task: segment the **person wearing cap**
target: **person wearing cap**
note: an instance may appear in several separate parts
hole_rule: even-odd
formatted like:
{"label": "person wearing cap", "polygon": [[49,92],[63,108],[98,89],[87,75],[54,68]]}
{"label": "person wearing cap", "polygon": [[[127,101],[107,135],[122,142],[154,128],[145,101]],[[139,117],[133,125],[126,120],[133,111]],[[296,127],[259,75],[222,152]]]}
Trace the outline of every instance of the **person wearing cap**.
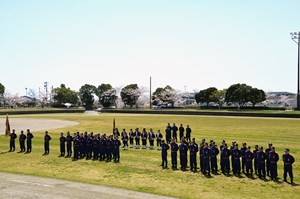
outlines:
{"label": "person wearing cap", "polygon": [[291,180],[292,185],[293,183],[293,175],[292,166],[295,161],[294,157],[291,155],[290,155],[288,147],[287,149],[286,147],[285,152],[282,157],[284,164],[284,181],[287,182],[287,175],[288,173]]}
{"label": "person wearing cap", "polygon": [[146,149],[147,147],[147,136],[148,136],[145,128],[144,127],[141,135],[142,141],[142,149]]}
{"label": "person wearing cap", "polygon": [[179,130],[179,134],[180,142],[184,136],[184,132],[185,130],[183,126],[183,124],[180,124]]}
{"label": "person wearing cap", "polygon": [[270,153],[272,149],[271,150],[272,146],[272,143],[270,143],[269,142],[268,147],[265,151],[267,157],[266,164],[266,170],[267,176],[271,177],[270,176],[270,161],[268,157],[269,157],[269,153]]}
{"label": "person wearing cap", "polygon": [[169,125],[167,125],[165,130],[166,136],[165,135],[166,139],[166,143],[169,144],[171,141],[171,129],[172,129],[170,125],[170,123],[167,124]]}
{"label": "person wearing cap", "polygon": [[119,139],[117,138],[119,137],[115,137],[114,141],[113,139],[112,142],[113,144],[112,145],[113,149],[114,161],[116,163],[120,161],[120,149],[119,149],[121,145],[121,143]]}
{"label": "person wearing cap", "polygon": [[48,131],[45,131],[44,142],[44,154],[42,155],[48,155],[50,151],[50,143],[51,137],[48,133]]}
{"label": "person wearing cap", "polygon": [[241,149],[240,149],[242,157],[242,171],[245,175],[245,170],[246,164],[245,166],[246,161],[245,157],[245,153],[247,149],[247,144],[245,143],[243,143]]}
{"label": "person wearing cap", "polygon": [[173,123],[172,130],[172,138],[175,139],[176,143],[177,141],[177,134],[178,128],[175,123]]}
{"label": "person wearing cap", "polygon": [[259,178],[263,178],[264,179],[266,178],[265,161],[267,158],[266,154],[263,152],[263,148],[262,145],[259,149],[259,151],[256,155],[257,159],[257,163],[258,173]]}
{"label": "person wearing cap", "polygon": [[191,135],[192,131],[189,125],[188,124],[185,130],[186,130],[186,140],[189,142],[191,142]]}
{"label": "person wearing cap", "polygon": [[134,142],[135,134],[132,129],[130,129],[129,136],[130,144],[130,148],[133,148],[134,146]]}
{"label": "person wearing cap", "polygon": [[205,142],[203,144],[203,139],[202,142],[201,141],[199,149],[199,153],[200,159],[199,157],[200,161],[200,170],[203,174],[204,171],[203,160],[203,150]]}
{"label": "person wearing cap", "polygon": [[113,145],[112,147],[113,143],[112,136],[109,136],[107,140],[106,141],[106,162],[110,162],[112,159],[112,155]]}
{"label": "person wearing cap", "polygon": [[74,154],[73,161],[74,161],[78,160],[79,156],[79,139],[77,135],[75,134],[74,133],[73,142]]}
{"label": "person wearing cap", "polygon": [[197,156],[198,146],[196,145],[192,142],[191,142],[189,147],[190,155],[190,169],[191,171],[195,171],[195,172],[197,171],[197,167],[196,160]]}
{"label": "person wearing cap", "polygon": [[67,132],[66,141],[67,150],[67,154],[66,158],[73,156],[72,155],[72,144],[73,138],[70,134],[70,132]]}
{"label": "person wearing cap", "polygon": [[92,133],[90,135],[89,133],[86,139],[86,160],[90,160],[92,158],[93,146],[93,137],[94,137]]}
{"label": "person wearing cap", "polygon": [[257,159],[257,153],[259,152],[258,147],[258,145],[255,145],[255,149],[253,150],[254,160],[254,170],[256,175],[258,175]]}
{"label": "person wearing cap", "polygon": [[187,164],[187,156],[188,146],[185,144],[184,139],[181,142],[180,147],[179,145],[180,159],[181,170],[184,171],[186,170]]}
{"label": "person wearing cap", "polygon": [[203,156],[203,174],[209,176],[210,176],[210,166],[209,162],[210,154],[208,146],[208,143],[205,143],[203,147],[203,152],[202,150]]}
{"label": "person wearing cap", "polygon": [[60,146],[60,156],[58,157],[63,157],[65,154],[65,150],[66,136],[65,138],[62,131],[61,133],[61,137],[59,138]]}
{"label": "person wearing cap", "polygon": [[156,140],[157,150],[161,150],[161,143],[163,136],[161,132],[160,131],[159,129],[156,134]]}
{"label": "person wearing cap", "polygon": [[269,163],[269,167],[271,180],[277,180],[278,175],[277,168],[277,163],[279,159],[279,157],[277,153],[275,151],[275,147],[272,146],[268,156]]}
{"label": "person wearing cap", "polygon": [[31,153],[32,147],[32,140],[34,136],[33,135],[30,131],[30,129],[27,129],[27,140],[26,138],[27,149],[26,153]]}
{"label": "person wearing cap", "polygon": [[213,143],[212,141],[210,151],[210,155],[211,169],[213,174],[217,174],[218,169],[217,160],[217,155],[219,154],[219,150],[216,146],[214,141]]}
{"label": "person wearing cap", "polygon": [[251,147],[249,145],[244,153],[245,161],[244,165],[245,163],[246,171],[246,175],[249,176],[249,175],[252,176],[253,174],[253,170],[252,161],[254,157],[254,155],[251,151]]}
{"label": "person wearing cap", "polygon": [[222,169],[223,166],[222,161],[222,151],[224,148],[226,142],[224,141],[226,140],[223,140],[221,145],[220,146],[220,151],[219,149],[220,155],[220,163],[221,171],[223,171],[223,167]]}
{"label": "person wearing cap", "polygon": [[136,127],[135,134],[135,140],[136,144],[135,148],[138,149],[140,149],[140,140],[141,134],[138,127],[137,129]]}
{"label": "person wearing cap", "polygon": [[22,129],[20,136],[19,135],[20,148],[20,152],[25,152],[25,144],[26,136],[23,131]]}
{"label": "person wearing cap", "polygon": [[152,128],[150,128],[150,130],[148,134],[148,137],[150,145],[150,150],[154,150],[154,143],[155,137],[155,133],[154,133]]}
{"label": "person wearing cap", "polygon": [[240,175],[240,170],[241,170],[240,166],[240,162],[241,152],[238,148],[238,144],[236,144],[235,143],[234,148],[232,151],[232,170],[234,175]]}
{"label": "person wearing cap", "polygon": [[179,147],[177,143],[176,144],[175,139],[172,139],[170,146],[171,146],[171,155],[172,169],[177,169],[177,153],[179,149]]}
{"label": "person wearing cap", "polygon": [[161,165],[163,169],[166,168],[167,168],[168,163],[167,156],[167,152],[169,149],[170,148],[168,144],[167,145],[163,139],[162,142],[162,146],[161,144],[162,150],[161,149],[162,153],[162,165]]}
{"label": "person wearing cap", "polygon": [[199,147],[195,139],[196,138],[192,138],[192,142],[196,148],[196,156],[195,160],[196,170],[197,168],[197,154],[199,151]]}
{"label": "person wearing cap", "polygon": [[228,148],[227,144],[225,143],[224,142],[224,146],[221,153],[222,153],[222,161],[221,159],[222,164],[221,169],[222,167],[222,172],[224,175],[227,174],[227,176],[230,172],[230,164],[229,157],[231,156],[231,152]]}
{"label": "person wearing cap", "polygon": [[9,152],[11,152],[15,151],[15,140],[17,137],[16,132],[15,134],[15,129],[14,129],[13,128],[12,133],[9,134],[10,138],[10,148]]}

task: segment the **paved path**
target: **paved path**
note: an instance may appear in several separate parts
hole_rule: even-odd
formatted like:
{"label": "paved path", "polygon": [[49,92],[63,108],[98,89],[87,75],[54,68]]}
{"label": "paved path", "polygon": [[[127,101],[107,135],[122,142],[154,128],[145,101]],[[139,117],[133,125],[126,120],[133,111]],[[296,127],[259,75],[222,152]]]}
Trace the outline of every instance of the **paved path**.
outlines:
{"label": "paved path", "polygon": [[48,178],[25,175],[21,175],[5,173],[0,172],[0,199],[30,199],[34,198],[49,199],[81,199],[85,198],[92,199],[130,199],[128,198],[137,199],[170,199],[172,198],[155,195],[121,189],[95,185],[84,183],[74,182],[63,180],[54,179]]}
{"label": "paved path", "polygon": [[[9,119],[11,130],[15,129],[18,135],[21,130],[27,131],[25,130],[29,128],[32,132],[37,131],[48,130],[61,128],[73,126],[78,125],[79,123],[72,121],[63,120],[49,119],[43,119],[25,118],[9,118]],[[5,133],[5,122],[6,118],[0,118],[0,125],[3,129],[0,129],[0,135]]]}

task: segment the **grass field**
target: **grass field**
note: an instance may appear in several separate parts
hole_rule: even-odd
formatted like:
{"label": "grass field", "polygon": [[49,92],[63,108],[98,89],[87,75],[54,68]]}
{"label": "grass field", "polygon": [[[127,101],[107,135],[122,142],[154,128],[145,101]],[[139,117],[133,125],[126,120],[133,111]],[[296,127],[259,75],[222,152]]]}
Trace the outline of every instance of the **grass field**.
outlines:
{"label": "grass field", "polygon": [[[75,121],[81,124],[67,129],[59,129],[49,132],[52,137],[49,156],[42,156],[43,150],[43,132],[34,132],[33,147],[33,152],[30,154],[4,153],[0,155],[0,171],[50,177],[110,186],[151,193],[182,198],[201,198],[205,197],[214,198],[300,198],[300,186],[292,186],[286,183],[278,183],[271,181],[264,181],[257,179],[250,179],[244,176],[240,177],[228,177],[221,175],[213,175],[213,178],[207,178],[199,173],[186,172],[167,170],[161,170],[161,157],[159,151],[141,150],[132,149],[127,151],[121,150],[121,160],[120,164],[81,160],[74,162],[65,158],[58,158],[59,152],[59,144],[58,140],[60,131],[81,132],[108,133],[112,132],[112,119],[116,117],[116,125],[119,129],[126,128],[128,132],[130,128],[147,128],[160,129],[164,132],[165,127],[168,122],[178,124],[189,124],[193,130],[192,135],[198,142],[203,138],[215,140],[218,146],[224,138],[229,143],[236,141],[240,143],[245,142],[252,147],[256,144],[266,147],[268,142],[272,142],[280,156],[280,160],[278,166],[279,176],[282,180],[283,173],[281,156],[285,147],[289,147],[296,160],[293,168],[296,184],[300,183],[300,119],[294,119],[247,118],[227,117],[159,115],[109,114],[101,114],[94,116],[90,116],[82,114],[49,114],[45,115],[35,115],[13,116],[16,117],[62,119]],[[8,151],[9,146],[9,138],[0,135],[0,152]],[[17,152],[20,146],[17,144]]]}

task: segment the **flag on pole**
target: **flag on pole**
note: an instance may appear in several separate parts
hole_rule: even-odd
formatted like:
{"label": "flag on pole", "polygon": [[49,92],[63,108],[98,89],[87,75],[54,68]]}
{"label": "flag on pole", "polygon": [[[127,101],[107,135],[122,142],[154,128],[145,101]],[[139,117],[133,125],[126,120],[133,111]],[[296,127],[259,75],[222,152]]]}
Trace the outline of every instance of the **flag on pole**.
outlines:
{"label": "flag on pole", "polygon": [[115,117],[113,120],[113,134],[115,130]]}
{"label": "flag on pole", "polygon": [[7,115],[6,119],[5,128],[5,136],[9,136],[10,132],[10,127],[8,115]]}

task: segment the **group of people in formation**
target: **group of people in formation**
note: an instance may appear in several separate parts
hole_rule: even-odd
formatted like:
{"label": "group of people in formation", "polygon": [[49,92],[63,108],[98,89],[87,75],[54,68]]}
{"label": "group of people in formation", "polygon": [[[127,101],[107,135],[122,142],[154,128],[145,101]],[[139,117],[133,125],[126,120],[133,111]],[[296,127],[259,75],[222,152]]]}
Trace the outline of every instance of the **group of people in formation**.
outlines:
{"label": "group of people in formation", "polygon": [[[161,150],[161,146],[163,137],[163,135],[159,129],[156,133],[150,127],[149,132],[147,132],[146,128],[143,128],[141,132],[138,127],[134,131],[131,128],[127,134],[126,129],[123,129],[121,133],[119,132],[118,128],[115,128],[113,132],[113,136],[116,137],[120,137],[121,135],[121,139],[123,144],[122,149],[126,150],[129,148],[141,149],[146,149],[148,148],[147,143],[149,140],[149,146],[150,150],[154,150],[154,143],[156,139],[156,144],[157,150]],[[171,143],[171,139],[174,139],[177,143],[178,137],[178,131],[179,133],[179,140],[181,140],[184,136],[190,143],[191,139],[191,135],[192,131],[189,125],[187,125],[185,129],[181,123],[179,127],[179,129],[174,122],[172,126],[168,123],[165,130],[165,139],[167,143]]]}
{"label": "group of people in formation", "polygon": [[[232,142],[232,146],[228,147],[228,146],[224,139],[219,149],[213,140],[210,140],[209,145],[204,138],[198,147],[194,137],[190,143],[183,137],[179,146],[173,138],[170,145],[163,140],[161,145],[162,151],[162,167],[167,169],[168,161],[167,155],[170,148],[171,154],[172,169],[177,169],[177,155],[179,150],[180,160],[180,170],[187,170],[188,158],[188,150],[189,154],[190,170],[196,172],[197,170],[197,154],[199,151],[200,161],[200,170],[204,175],[211,176],[211,173],[216,174],[218,173],[218,167],[217,160],[219,155],[220,159],[221,172],[225,175],[229,175],[232,170],[233,175],[240,176],[242,172],[249,177],[253,177],[253,171],[260,179],[266,179],[266,175],[270,177],[272,180],[277,181],[278,179],[277,164],[279,160],[279,155],[276,153],[275,148],[271,143],[268,144],[268,148],[265,149],[261,146],[255,145],[254,151],[251,151],[251,147],[244,143],[240,149],[237,142]],[[287,148],[282,156],[282,160],[284,165],[284,181],[287,182],[287,175],[288,173],[292,184],[293,184],[293,175],[292,166],[295,160],[293,156],[289,153],[289,149]]]}

